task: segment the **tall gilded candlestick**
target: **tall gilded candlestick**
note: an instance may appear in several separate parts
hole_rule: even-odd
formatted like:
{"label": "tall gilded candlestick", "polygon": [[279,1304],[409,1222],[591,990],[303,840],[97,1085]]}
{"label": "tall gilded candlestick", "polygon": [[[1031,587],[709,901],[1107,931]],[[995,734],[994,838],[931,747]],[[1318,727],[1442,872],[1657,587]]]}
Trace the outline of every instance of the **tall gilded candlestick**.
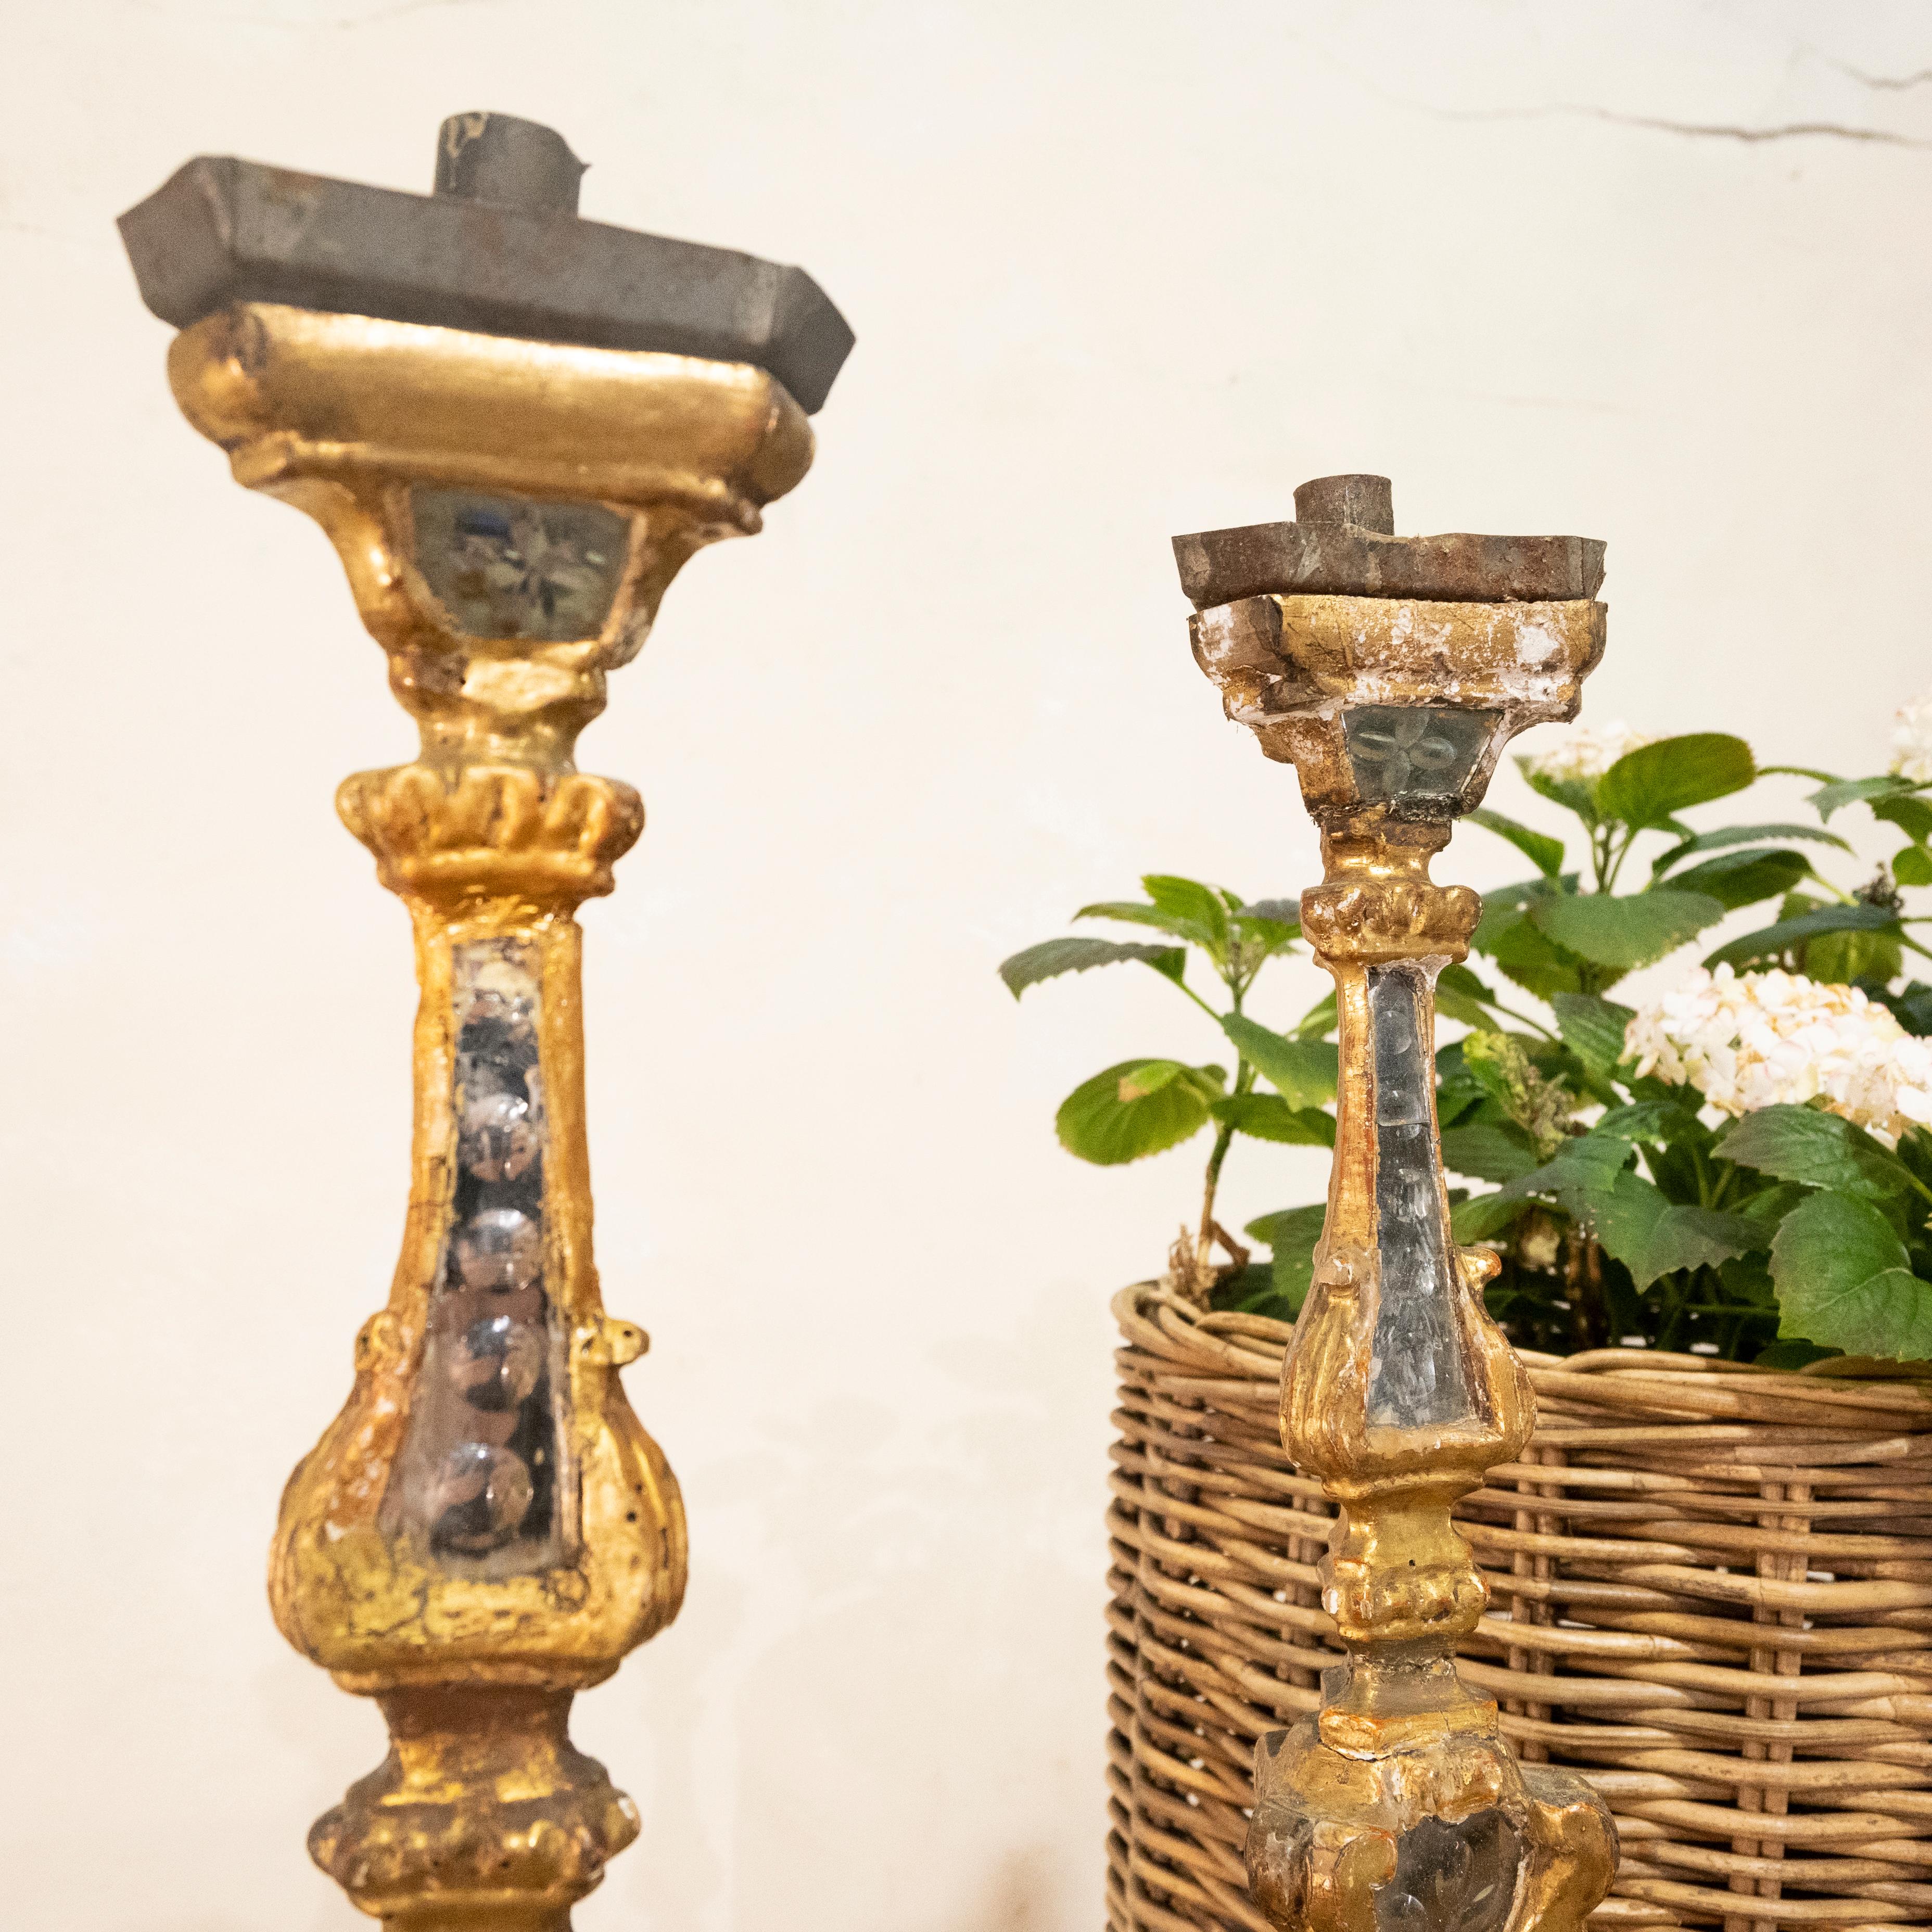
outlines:
{"label": "tall gilded candlestick", "polygon": [[675,1480],[618,1384],[644,1335],[603,1311],[592,1253],[577,907],[614,887],[611,868],[642,830],[641,802],[628,785],[575,770],[576,736],[604,708],[606,674],[634,656],[678,567],[705,543],[759,529],[760,508],[799,482],[813,453],[809,424],[852,343],[839,314],[801,271],[579,219],[580,162],[554,131],[504,116],[467,115],[443,124],[433,196],[418,196],[220,158],[192,160],[121,224],[148,305],[177,326],[169,376],[189,421],[229,452],[236,480],[293,503],[322,525],[422,740],[415,762],[349,778],[337,806],[412,916],[418,981],[410,1205],[389,1303],[358,1336],[349,1402],[286,1490],[271,1558],[271,1603],[283,1633],[348,1690],[378,1699],[392,1737],[388,1759],[314,1827],[310,1851],[364,1910],[412,1932],[556,1932],[638,1828],[634,1808],[567,1736],[570,1701],[675,1616],[686,1580],[686,1527]]}
{"label": "tall gilded candlestick", "polygon": [[1196,658],[1268,755],[1296,766],[1305,805],[1321,830],[1325,878],[1301,898],[1303,931],[1338,988],[1340,1067],[1336,1146],[1324,1228],[1283,1372],[1280,1424],[1288,1452],[1339,1506],[1322,1590],[1350,1661],[1325,1675],[1318,1712],[1260,1741],[1247,1863],[1254,1897],[1283,1932],[1570,1932],[1606,1894],[1617,1858],[1609,1810],[1574,1773],[1519,1762],[1499,1735],[1497,1706],[1461,1684],[1453,1653],[1484,1612],[1486,1588],[1449,1510],[1492,1464],[1519,1455],[1534,1426],[1533,1390],[1480,1299],[1496,1256],[1454,1243],[1434,1107],[1434,980],[1466,953],[1481,904],[1469,888],[1432,883],[1428,868],[1460,815],[1479,804],[1503,746],[1529,724],[1571,717],[1604,644],[1601,544],[1575,538],[1395,537],[1388,479],[1341,476],[1296,490],[1296,521],[1176,538]]}

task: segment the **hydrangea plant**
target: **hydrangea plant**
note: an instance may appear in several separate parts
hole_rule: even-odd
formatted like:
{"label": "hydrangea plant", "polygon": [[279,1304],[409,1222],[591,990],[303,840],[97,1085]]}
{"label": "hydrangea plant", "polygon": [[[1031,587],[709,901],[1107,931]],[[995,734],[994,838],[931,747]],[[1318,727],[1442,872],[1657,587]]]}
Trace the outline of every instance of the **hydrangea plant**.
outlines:
{"label": "hydrangea plant", "polygon": [[[1285,1034],[1258,1024],[1244,1009],[1258,974],[1268,962],[1298,948],[1300,909],[1294,898],[1247,901],[1229,891],[1175,875],[1148,874],[1142,880],[1145,900],[1090,904],[1073,915],[1153,929],[1165,935],[1162,944],[1131,943],[1082,935],[1047,940],[1008,958],[998,970],[1015,998],[1046,980],[1116,963],[1136,962],[1154,969],[1220,1028],[1221,1052],[1233,1048],[1234,1068],[1158,1057],[1122,1060],[1081,1084],[1060,1106],[1055,1124],[1063,1146],[1090,1162],[1115,1166],[1168,1150],[1212,1128],[1198,1222],[1183,1227],[1170,1254],[1167,1280],[1177,1290],[1202,1303],[1217,1294],[1242,1301],[1274,1294],[1273,1270],[1220,1226],[1216,1203],[1223,1162],[1238,1133],[1281,1143],[1334,1147],[1337,1057],[1332,994]],[[1215,1002],[1203,998],[1187,979],[1190,964],[1214,985]]]}
{"label": "hydrangea plant", "polygon": [[[1906,956],[1926,956],[1904,896],[1932,878],[1932,700],[1904,712],[1890,772],[1853,779],[1802,766],[1759,767],[1742,740],[1716,732],[1648,740],[1620,727],[1576,731],[1517,763],[1530,787],[1576,821],[1568,841],[1485,809],[1469,816],[1531,861],[1534,876],[1487,895],[1469,966],[1444,971],[1438,1009],[1466,1030],[1438,1053],[1438,1105],[1458,1238],[1493,1246],[1503,1264],[1488,1299],[1515,1342],[1562,1352],[1629,1341],[1790,1364],[1828,1354],[1932,1359],[1932,987],[1904,976]],[[1170,1254],[1168,1283],[1201,1300],[1292,1320],[1306,1292],[1324,1209],[1317,1202],[1259,1217],[1245,1228],[1266,1260],[1222,1230],[1214,1208],[1222,1163],[1234,1135],[1333,1145],[1333,998],[1277,1033],[1246,1010],[1260,966],[1299,950],[1296,902],[1255,902],[1186,880],[1151,876],[1146,902],[1089,906],[1081,914],[1157,928],[1167,945],[1068,938],[1028,950],[1000,969],[1014,994],[1055,974],[1128,958],[1150,965],[1202,1008],[1236,1051],[1235,1070],[1166,1060],[1122,1062],[1076,1089],[1059,1113],[1061,1142],[1082,1158],[1112,1163],[1162,1151],[1214,1126],[1201,1215]],[[1680,815],[1780,772],[1810,779],[1816,823],[1744,823],[1695,830]],[[1772,915],[1638,1009],[1608,997],[1625,974],[1661,960],[1739,909],[1765,906]],[[1902,841],[1872,878],[1848,887],[1828,875],[1852,850],[1829,820],[1861,803]],[[1203,956],[1226,998],[1210,1006],[1186,981],[1190,956]]]}

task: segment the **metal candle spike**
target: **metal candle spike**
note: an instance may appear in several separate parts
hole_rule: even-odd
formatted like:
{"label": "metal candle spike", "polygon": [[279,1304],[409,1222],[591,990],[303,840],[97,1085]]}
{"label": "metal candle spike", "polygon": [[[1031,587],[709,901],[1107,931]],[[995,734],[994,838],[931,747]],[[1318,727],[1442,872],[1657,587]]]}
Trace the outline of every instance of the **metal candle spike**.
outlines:
{"label": "metal candle spike", "polygon": [[1480,1299],[1496,1258],[1453,1241],[1433,1101],[1434,980],[1465,954],[1481,906],[1471,889],[1433,884],[1428,870],[1458,816],[1479,804],[1502,747],[1528,725],[1572,717],[1605,640],[1602,544],[1574,538],[1395,537],[1388,480],[1355,475],[1318,479],[1295,490],[1296,521],[1177,538],[1196,658],[1268,756],[1295,764],[1306,806],[1321,830],[1325,878],[1301,898],[1304,932],[1338,988],[1340,1071],[1336,1142],[1324,1233],[1282,1374],[1282,1440],[1339,1507],[1322,1593],[1351,1660],[1325,1675],[1319,1711],[1261,1739],[1246,1862],[1255,1898],[1283,1932],[1568,1932],[1605,1896],[1616,1866],[1616,1838],[1606,1807],[1574,1773],[1520,1762],[1499,1735],[1497,1706],[1461,1684],[1452,1656],[1483,1614],[1487,1593],[1449,1510],[1496,1463],[1520,1455],[1534,1424],[1532,1388]]}
{"label": "metal candle spike", "polygon": [[575,770],[576,736],[604,708],[606,674],[636,655],[671,577],[702,544],[760,528],[760,508],[800,482],[813,453],[809,425],[853,340],[838,313],[801,271],[579,219],[580,162],[552,130],[500,115],[464,115],[443,123],[430,198],[208,157],[190,161],[121,224],[145,300],[179,329],[168,360],[173,392],[193,424],[229,452],[236,478],[305,510],[331,538],[422,743],[415,762],[349,778],[338,808],[412,915],[418,978],[410,1210],[388,1304],[358,1336],[349,1402],[286,1490],[271,1559],[271,1600],[281,1630],[348,1690],[378,1698],[392,1737],[388,1759],[314,1828],[310,1851],[362,1910],[411,1932],[566,1932],[572,1907],[638,1829],[634,1809],[567,1736],[569,1702],[676,1614],[685,1582],[686,1528],[675,1480],[625,1400],[616,1372],[644,1349],[643,1331],[604,1313],[592,1254],[577,906],[614,886],[611,867],[641,831],[642,804],[628,785]]}

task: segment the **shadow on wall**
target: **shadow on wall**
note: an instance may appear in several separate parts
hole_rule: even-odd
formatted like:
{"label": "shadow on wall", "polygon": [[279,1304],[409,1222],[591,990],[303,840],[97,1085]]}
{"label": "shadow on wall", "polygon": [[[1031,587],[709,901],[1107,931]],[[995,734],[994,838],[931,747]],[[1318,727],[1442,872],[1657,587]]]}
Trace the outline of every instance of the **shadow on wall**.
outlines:
{"label": "shadow on wall", "polygon": [[1042,1932],[1053,1922],[1052,1854],[1046,1846],[1036,1846],[1012,1852],[1000,1862],[988,1885],[984,1904],[955,1922],[958,1932]]}
{"label": "shadow on wall", "polygon": [[748,1438],[706,1461],[680,1444],[702,1560],[680,1620],[626,1666],[617,1690],[582,1700],[575,1729],[639,1802],[645,1834],[582,1911],[584,1923],[748,1928],[782,1921],[797,1928],[892,1926],[902,1932],[1052,1932],[1085,1924],[1103,1869],[1105,1687],[1099,1652],[1106,1548],[1101,1517],[1112,1367],[1105,1313],[1072,1284],[1056,1283],[1014,1336],[959,1336],[934,1365],[922,1405],[846,1394],[792,1414],[734,1418]]}

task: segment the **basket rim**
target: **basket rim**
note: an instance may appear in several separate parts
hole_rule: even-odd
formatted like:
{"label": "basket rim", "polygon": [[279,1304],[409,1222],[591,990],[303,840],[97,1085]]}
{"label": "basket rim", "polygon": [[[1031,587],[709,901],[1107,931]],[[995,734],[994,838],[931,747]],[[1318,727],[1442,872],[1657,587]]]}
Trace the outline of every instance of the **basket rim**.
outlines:
{"label": "basket rim", "polygon": [[[1904,1363],[1843,1356],[1796,1370],[1767,1367],[1708,1356],[1619,1347],[1567,1356],[1517,1350],[1539,1394],[1580,1395],[1607,1391],[1610,1377],[1620,1401],[1652,1394],[1658,1408],[1670,1408],[1673,1394],[1685,1408],[1708,1414],[1714,1398],[1726,1407],[1718,1384],[1729,1382],[1756,1400],[1787,1397],[1842,1411],[1882,1412],[1912,1418],[1932,1416],[1932,1362]],[[1123,1334],[1162,1354],[1172,1354],[1180,1346],[1211,1354],[1232,1370],[1275,1375],[1294,1330],[1293,1324],[1240,1311],[1208,1311],[1150,1279],[1129,1285],[1112,1298],[1111,1310]]]}

